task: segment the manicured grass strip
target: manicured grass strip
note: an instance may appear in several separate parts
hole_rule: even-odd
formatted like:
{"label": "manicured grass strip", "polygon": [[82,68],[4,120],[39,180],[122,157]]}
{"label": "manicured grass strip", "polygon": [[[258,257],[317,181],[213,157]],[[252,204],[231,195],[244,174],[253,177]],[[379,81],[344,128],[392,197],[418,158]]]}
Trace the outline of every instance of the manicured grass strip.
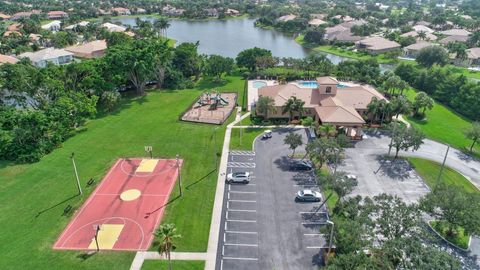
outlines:
{"label": "manicured grass strip", "polygon": [[[448,144],[453,147],[459,149],[463,149],[470,146],[472,142],[466,138],[463,132],[472,125],[470,121],[457,114],[447,107],[437,102],[434,105],[432,110],[426,112],[426,120],[422,120],[412,117],[406,117],[407,120],[415,127],[420,129],[427,137],[440,142]],[[409,100],[414,100],[417,93],[412,89],[404,92],[407,96]],[[480,145],[476,145],[473,151],[480,152]]]}
{"label": "manicured grass strip", "polygon": [[[320,181],[321,188],[322,186],[322,191],[324,198],[323,197],[324,200],[331,196],[326,203],[329,211],[331,215],[332,211],[339,199],[337,194],[336,193],[336,192],[331,189],[323,187],[321,182]],[[328,176],[329,172],[327,168],[323,167],[324,168],[318,169],[316,171],[317,176],[320,180],[321,179],[325,177]]]}
{"label": "manicured grass strip", "polygon": [[[437,179],[442,165],[436,162],[420,158],[415,158],[409,157],[408,160],[415,170],[432,190],[437,184]],[[462,188],[466,192],[473,193],[480,192],[471,182],[462,175],[449,167],[445,167],[442,173],[441,182],[447,185],[453,185]]]}
{"label": "manicured grass strip", "polygon": [[[205,261],[179,261],[175,260],[173,261],[172,262],[172,268],[177,270],[200,270],[204,269],[205,265]],[[145,260],[142,266],[142,270],[167,270],[169,269],[169,265],[168,261],[164,260]]]}
{"label": "manicured grass strip", "polygon": [[431,221],[429,222],[433,229],[436,231],[444,238],[448,241],[461,248],[465,249],[469,248],[468,247],[470,236],[465,234],[464,229],[460,227],[458,227],[455,231],[454,235],[450,235],[448,232],[448,229],[444,221]]}
{"label": "manicured grass strip", "polygon": [[[150,91],[146,97],[124,98],[118,111],[91,121],[77,134],[66,141],[63,145],[34,164],[18,165],[6,162],[0,162],[0,202],[0,218],[1,230],[0,237],[1,269],[52,269],[52,264],[58,269],[129,269],[135,252],[102,252],[90,256],[78,251],[54,251],[51,247],[70,220],[71,216],[62,216],[65,207],[69,204],[78,209],[94,189],[86,187],[86,182],[92,177],[98,183],[118,157],[145,157],[144,145],[152,145],[154,156],[172,158],[178,153],[185,161],[182,174],[184,196],[173,201],[167,205],[164,222],[174,223],[182,237],[177,242],[177,251],[206,251],[216,184],[215,150],[221,149],[226,124],[216,131],[217,141],[213,140],[214,125],[201,124],[182,122],[178,120],[180,114],[202,93],[203,89],[196,88],[176,91]],[[219,91],[239,89],[243,91],[243,80],[239,77],[229,77],[227,83],[214,88]],[[77,191],[70,156],[74,152],[84,194],[76,197]],[[170,198],[175,199],[179,191],[176,186]],[[234,114],[227,122],[233,119]]]}
{"label": "manicured grass strip", "polygon": [[247,128],[243,129],[237,128],[233,128],[231,134],[230,149],[237,150],[252,150],[253,146],[253,143],[256,137],[262,134],[266,129],[260,128]]}

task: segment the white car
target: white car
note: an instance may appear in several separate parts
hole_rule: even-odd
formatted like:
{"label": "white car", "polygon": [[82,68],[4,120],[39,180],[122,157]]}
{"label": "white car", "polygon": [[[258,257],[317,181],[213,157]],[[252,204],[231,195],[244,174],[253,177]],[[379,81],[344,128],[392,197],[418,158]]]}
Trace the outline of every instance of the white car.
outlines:
{"label": "white car", "polygon": [[302,190],[297,192],[295,200],[297,201],[301,201],[306,202],[306,201],[315,202],[320,202],[322,199],[321,193],[316,191],[305,189],[307,190]]}
{"label": "white car", "polygon": [[345,176],[347,179],[352,180],[357,180],[357,176],[352,174],[349,174]]}
{"label": "white car", "polygon": [[241,183],[248,184],[250,181],[250,173],[248,172],[233,172],[235,173],[231,173],[227,174],[226,182],[229,183]]}

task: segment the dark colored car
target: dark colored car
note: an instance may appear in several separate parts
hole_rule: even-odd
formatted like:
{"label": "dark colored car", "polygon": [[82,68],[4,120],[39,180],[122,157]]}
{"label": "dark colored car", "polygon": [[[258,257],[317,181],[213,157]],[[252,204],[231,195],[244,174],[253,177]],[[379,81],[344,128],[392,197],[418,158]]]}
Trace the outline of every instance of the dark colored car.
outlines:
{"label": "dark colored car", "polygon": [[313,166],[311,162],[307,160],[292,160],[290,164],[290,168],[291,170],[308,171],[313,169]]}

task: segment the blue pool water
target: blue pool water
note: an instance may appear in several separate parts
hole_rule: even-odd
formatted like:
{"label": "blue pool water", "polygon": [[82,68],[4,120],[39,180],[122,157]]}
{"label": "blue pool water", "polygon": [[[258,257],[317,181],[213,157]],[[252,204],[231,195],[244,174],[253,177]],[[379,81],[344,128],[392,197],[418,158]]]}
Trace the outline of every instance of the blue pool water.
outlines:
{"label": "blue pool water", "polygon": [[[298,83],[301,87],[306,88],[317,88],[318,86],[317,82],[315,81],[299,81]],[[338,85],[337,83],[337,88],[346,88],[349,86],[340,83]]]}
{"label": "blue pool water", "polygon": [[263,87],[267,85],[267,83],[263,81],[254,81],[253,83],[253,87],[258,89],[259,88]]}

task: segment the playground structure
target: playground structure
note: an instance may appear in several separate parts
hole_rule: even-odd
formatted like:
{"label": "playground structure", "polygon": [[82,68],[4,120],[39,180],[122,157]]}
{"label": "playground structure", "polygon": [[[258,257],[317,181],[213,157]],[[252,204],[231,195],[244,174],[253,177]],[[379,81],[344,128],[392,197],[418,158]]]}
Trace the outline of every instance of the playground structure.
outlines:
{"label": "playground structure", "polygon": [[229,117],[236,105],[237,93],[221,93],[213,91],[211,92],[206,92],[202,93],[198,100],[194,102],[192,106],[182,115],[181,120],[185,121],[206,123],[215,124],[221,124]]}
{"label": "playground structure", "polygon": [[202,94],[200,98],[196,103],[193,108],[198,108],[204,106],[209,106],[209,110],[217,110],[217,108],[222,107],[228,106],[229,102],[224,99],[220,93],[216,92],[212,91],[214,92],[206,92]]}

